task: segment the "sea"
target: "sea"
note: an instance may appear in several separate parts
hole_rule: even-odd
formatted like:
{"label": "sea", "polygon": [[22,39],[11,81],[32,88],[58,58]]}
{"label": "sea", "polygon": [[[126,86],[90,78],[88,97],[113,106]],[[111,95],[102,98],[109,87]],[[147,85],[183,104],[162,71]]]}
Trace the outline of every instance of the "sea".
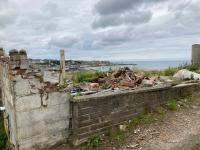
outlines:
{"label": "sea", "polygon": [[119,65],[123,65],[127,66],[126,65],[138,68],[145,69],[151,69],[149,70],[158,69],[165,69],[171,67],[178,67],[182,65],[189,64],[191,64],[191,60],[141,60],[137,61],[116,61],[112,63]]}
{"label": "sea", "polygon": [[129,67],[131,69],[135,69],[135,68],[139,69],[152,70],[162,70],[171,67],[177,67],[182,66],[186,64],[191,64],[191,61],[189,60],[140,60],[138,61],[115,61],[111,62],[115,65],[109,66],[93,67],[89,69],[91,69],[101,71],[109,71],[110,69],[112,70],[116,70],[120,68],[127,67]]}

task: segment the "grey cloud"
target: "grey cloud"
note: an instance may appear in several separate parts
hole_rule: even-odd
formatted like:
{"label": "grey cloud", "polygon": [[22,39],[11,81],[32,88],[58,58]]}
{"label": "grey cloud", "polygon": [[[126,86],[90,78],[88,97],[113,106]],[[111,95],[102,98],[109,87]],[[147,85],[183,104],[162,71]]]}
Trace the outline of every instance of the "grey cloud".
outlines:
{"label": "grey cloud", "polygon": [[95,12],[97,12],[96,17],[92,25],[93,29],[100,28],[112,27],[126,24],[131,25],[138,25],[142,24],[147,23],[151,20],[153,14],[151,9],[150,8],[155,5],[160,3],[161,2],[165,2],[169,0],[166,0],[119,0],[99,0],[97,4],[95,6]]}
{"label": "grey cloud", "polygon": [[11,14],[12,15],[6,14],[0,14],[0,27],[2,28],[12,24],[14,22],[15,18],[15,16]]}
{"label": "grey cloud", "polygon": [[57,38],[53,38],[49,41],[48,45],[51,46],[61,48],[67,48],[72,46],[77,43],[78,43],[79,39],[80,38],[69,36],[63,36],[65,37]]}
{"label": "grey cloud", "polygon": [[[199,28],[200,24],[199,20],[200,16],[200,0],[113,0],[86,0],[82,1],[78,0],[63,0],[55,1],[47,0],[43,1],[37,0],[23,0],[19,2],[16,0],[0,0],[0,45],[6,49],[16,48],[19,49],[24,48],[28,50],[32,57],[54,58],[58,52],[59,48],[68,48],[72,49],[71,57],[77,59],[87,57],[89,51],[90,57],[99,58],[110,57],[109,52],[112,51],[116,59],[129,57],[130,58],[139,58],[150,57],[154,54],[148,55],[148,50],[159,50],[155,54],[159,57],[166,54],[166,57],[172,57],[180,54],[175,51],[180,48],[180,53],[185,54],[185,49],[189,49],[191,44],[199,41],[200,32]],[[137,55],[141,50],[145,50],[146,56],[142,55]]]}
{"label": "grey cloud", "polygon": [[131,11],[131,12],[121,15],[112,14],[110,15],[104,16],[100,16],[93,22],[92,26],[94,29],[97,28],[101,27],[103,28],[111,26],[116,26],[126,24],[130,24],[135,25],[142,24],[147,22],[151,19],[152,15],[153,14],[149,11]]}
{"label": "grey cloud", "polygon": [[8,0],[1,0],[0,3],[0,9],[3,9],[8,6]]}
{"label": "grey cloud", "polygon": [[0,3],[0,27],[2,28],[12,24],[15,20],[17,16],[17,15],[13,7],[11,7],[11,5],[8,0],[1,0]]}
{"label": "grey cloud", "polygon": [[95,9],[98,13],[102,15],[106,15],[118,13],[122,13],[131,9],[138,7],[143,4],[150,3],[163,2],[168,0],[99,0],[97,4],[95,5]]}
{"label": "grey cloud", "polygon": [[136,4],[140,3],[141,0],[101,0],[96,4],[95,8],[97,12],[103,15],[111,14],[116,13],[120,13],[124,11],[124,10],[131,9],[134,4]]}
{"label": "grey cloud", "polygon": [[131,29],[127,27],[122,27],[118,28],[110,29],[108,30],[96,33],[94,37],[96,37],[92,44],[92,47],[98,48],[99,47],[110,46],[114,46],[119,45],[125,43],[131,39]]}

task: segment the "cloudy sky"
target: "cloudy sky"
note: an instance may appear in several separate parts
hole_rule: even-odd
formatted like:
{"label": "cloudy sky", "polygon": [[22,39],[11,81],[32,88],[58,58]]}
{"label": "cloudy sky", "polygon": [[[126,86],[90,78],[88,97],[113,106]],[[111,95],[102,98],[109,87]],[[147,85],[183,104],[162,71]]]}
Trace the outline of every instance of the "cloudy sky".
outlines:
{"label": "cloudy sky", "polygon": [[20,49],[26,49],[30,58],[59,58],[59,49],[64,48],[66,51],[66,58],[71,59],[98,60],[121,60],[156,59],[188,59],[191,55],[191,45],[195,43],[200,43],[200,0],[53,0],[0,0],[0,46],[8,51],[13,48]]}

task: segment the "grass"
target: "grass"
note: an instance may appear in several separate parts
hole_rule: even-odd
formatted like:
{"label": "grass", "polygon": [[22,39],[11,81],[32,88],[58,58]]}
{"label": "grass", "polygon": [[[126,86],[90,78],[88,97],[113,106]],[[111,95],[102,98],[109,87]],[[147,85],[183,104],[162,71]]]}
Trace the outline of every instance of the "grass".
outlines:
{"label": "grass", "polygon": [[172,110],[176,110],[177,108],[177,101],[174,99],[170,100],[169,100],[166,105],[168,109]]}
{"label": "grass", "polygon": [[159,120],[163,118],[166,112],[166,110],[164,109],[165,108],[160,106],[151,111],[145,111],[137,116],[131,119],[129,123],[132,125],[130,126],[135,126],[141,124],[148,124],[154,121]]}
{"label": "grass", "polygon": [[174,67],[170,67],[168,68],[163,71],[163,75],[166,76],[172,76],[177,72],[179,72],[177,71],[181,69],[179,69]]}
{"label": "grass", "polygon": [[78,83],[86,81],[86,82],[94,80],[99,77],[99,76],[103,74],[102,72],[98,72],[88,71],[79,71],[81,72],[74,73],[73,78],[72,76],[72,80],[76,83]]}
{"label": "grass", "polygon": [[86,150],[93,150],[97,149],[99,145],[102,141],[101,137],[98,135],[94,135],[92,136],[88,139],[87,144],[81,149]]}
{"label": "grass", "polygon": [[146,77],[159,76],[172,76],[180,69],[176,68],[170,67],[164,70],[156,70],[144,71]]}
{"label": "grass", "polygon": [[81,96],[81,92],[77,92],[75,96],[76,97],[77,97]]}
{"label": "grass", "polygon": [[119,129],[114,129],[116,130],[110,130],[108,134],[109,140],[111,142],[118,142],[116,143],[122,142],[125,138],[125,133]]}
{"label": "grass", "polygon": [[180,70],[181,69],[186,69],[190,71],[198,71],[199,70],[199,66],[194,64],[186,64],[188,63],[181,65],[177,68]]}
{"label": "grass", "polygon": [[161,76],[173,76],[179,69],[178,68],[170,67],[164,70],[156,70],[144,71],[145,75],[145,77]]}
{"label": "grass", "polygon": [[142,71],[144,72],[144,76],[147,77],[160,76],[162,75],[162,71],[158,70],[150,70],[148,71]]}
{"label": "grass", "polygon": [[182,69],[186,69],[190,71],[194,71],[197,72],[199,71],[199,67],[197,65],[189,64],[185,63],[187,64],[179,65],[179,67],[168,67],[167,69],[161,70],[156,70],[144,71],[146,77],[159,76],[172,76],[177,72]]}
{"label": "grass", "polygon": [[192,150],[200,150],[200,143],[196,143],[191,149]]}

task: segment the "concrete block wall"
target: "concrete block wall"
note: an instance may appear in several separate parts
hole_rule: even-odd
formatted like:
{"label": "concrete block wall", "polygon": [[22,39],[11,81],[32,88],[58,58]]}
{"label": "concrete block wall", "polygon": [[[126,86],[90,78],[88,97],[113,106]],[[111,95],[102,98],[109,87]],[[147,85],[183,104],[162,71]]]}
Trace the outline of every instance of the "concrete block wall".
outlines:
{"label": "concrete block wall", "polygon": [[72,125],[73,135],[72,140],[73,144],[78,145],[86,141],[91,135],[105,133],[109,128],[119,124],[135,116],[144,111],[147,106],[152,108],[164,104],[169,100],[173,99],[187,96],[193,94],[198,91],[200,91],[200,84],[189,84],[187,85],[181,85],[173,87],[170,86],[137,90],[129,92],[123,92],[111,94],[100,96],[88,96],[76,98],[72,101],[72,107],[73,112],[72,119],[73,120]]}
{"label": "concrete block wall", "polygon": [[34,78],[23,79],[19,76],[16,76],[15,79],[14,89],[15,93],[15,110],[16,114],[17,134],[18,149],[22,150],[33,149],[42,149],[46,148],[46,149],[59,142],[64,142],[67,138],[69,134],[69,121],[70,117],[69,104],[70,97],[67,93],[63,92],[56,91],[48,93],[41,94],[39,88],[42,86],[38,79]]}
{"label": "concrete block wall", "polygon": [[59,92],[56,87],[57,86],[50,83],[42,82],[41,78],[36,76],[33,72],[26,70],[13,70],[11,71],[7,62],[0,61],[0,78],[1,82],[2,98],[3,106],[5,106],[4,121],[9,140],[12,143],[16,150],[32,150],[47,149],[56,143],[65,142],[69,135],[70,105],[70,96],[65,92]]}

